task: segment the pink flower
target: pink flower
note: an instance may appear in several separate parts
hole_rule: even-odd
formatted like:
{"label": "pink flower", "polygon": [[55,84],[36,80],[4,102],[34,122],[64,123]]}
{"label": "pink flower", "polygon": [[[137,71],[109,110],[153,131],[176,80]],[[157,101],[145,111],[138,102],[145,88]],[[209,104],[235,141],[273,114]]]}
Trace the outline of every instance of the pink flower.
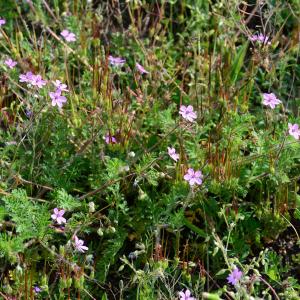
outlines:
{"label": "pink flower", "polygon": [[181,291],[180,293],[179,291],[180,300],[196,300],[196,298],[192,297],[191,298],[191,293],[189,289],[188,288],[185,292]]}
{"label": "pink flower", "polygon": [[18,63],[10,58],[4,61],[4,63],[11,69],[13,69],[17,64]]}
{"label": "pink flower", "polygon": [[83,247],[84,241],[79,239],[78,238],[76,235],[74,237],[75,243],[74,247],[80,252],[84,253],[84,252],[88,250],[88,247],[84,246]]}
{"label": "pink flower", "polygon": [[145,70],[143,66],[138,63],[136,63],[136,67],[138,71],[142,74],[147,74],[150,73],[146,70]]}
{"label": "pink flower", "polygon": [[126,60],[120,57],[117,57],[109,56],[108,59],[111,65],[116,66],[123,66],[126,61]]}
{"label": "pink flower", "polygon": [[176,153],[176,149],[174,148],[172,148],[168,147],[168,154],[173,160],[177,162],[179,158],[179,154]]}
{"label": "pink flower", "polygon": [[52,100],[52,106],[53,106],[57,105],[60,109],[64,105],[62,104],[67,102],[67,98],[61,95],[61,90],[58,89],[54,92],[50,92],[49,95]]}
{"label": "pink flower", "polygon": [[265,106],[269,106],[272,110],[273,109],[279,104],[282,103],[276,96],[274,93],[263,93],[263,102],[262,102]]}
{"label": "pink flower", "polygon": [[0,18],[0,27],[6,23],[6,20],[2,18]]}
{"label": "pink flower", "polygon": [[201,171],[196,171],[196,172],[191,168],[189,168],[187,173],[184,175],[184,179],[189,182],[190,186],[197,185],[201,185],[202,183],[203,175]]}
{"label": "pink flower", "polygon": [[61,36],[63,36],[67,42],[72,42],[76,41],[76,37],[75,34],[65,29],[65,31],[64,29],[61,33]]}
{"label": "pink flower", "polygon": [[40,293],[41,291],[42,293],[42,289],[38,286],[35,286],[33,289],[36,294]]}
{"label": "pink flower", "polygon": [[46,86],[46,81],[42,79],[41,75],[35,75],[31,72],[27,72],[26,74],[21,74],[19,77],[19,81],[21,82],[25,82],[32,85],[33,86],[37,86],[38,88],[42,88],[45,84]]}
{"label": "pink flower", "polygon": [[27,72],[26,74],[22,74],[19,76],[19,80],[20,82],[24,82],[31,83],[32,78],[33,74],[32,72]]}
{"label": "pink flower", "polygon": [[228,283],[231,283],[232,285],[236,285],[242,276],[244,274],[237,268],[235,268],[230,274],[227,278]]}
{"label": "pink flower", "polygon": [[113,144],[117,143],[117,142],[116,138],[108,133],[107,135],[106,133],[105,140],[106,144]]}
{"label": "pink flower", "polygon": [[258,42],[270,45],[272,43],[268,40],[270,39],[269,37],[264,35],[261,32],[259,35],[255,34],[250,37],[249,39],[253,42]]}
{"label": "pink flower", "polygon": [[299,140],[300,135],[300,131],[299,126],[298,124],[294,124],[288,123],[289,134],[295,138],[295,139]]}
{"label": "pink flower", "polygon": [[192,122],[197,118],[197,114],[193,111],[193,107],[190,105],[187,106],[187,107],[183,105],[181,105],[180,109],[179,114],[181,114],[183,118],[191,122]]}
{"label": "pink flower", "polygon": [[57,80],[53,81],[52,82],[56,88],[62,91],[69,92],[68,88],[66,84],[61,83],[61,81]]}
{"label": "pink flower", "polygon": [[56,221],[59,225],[64,223],[64,224],[66,223],[66,219],[63,216],[65,212],[65,210],[59,210],[58,208],[54,208],[54,214],[51,215],[51,218]]}
{"label": "pink flower", "polygon": [[38,86],[36,87],[41,88],[45,85],[46,85],[46,81],[42,79],[41,75],[32,75],[30,83],[34,86]]}

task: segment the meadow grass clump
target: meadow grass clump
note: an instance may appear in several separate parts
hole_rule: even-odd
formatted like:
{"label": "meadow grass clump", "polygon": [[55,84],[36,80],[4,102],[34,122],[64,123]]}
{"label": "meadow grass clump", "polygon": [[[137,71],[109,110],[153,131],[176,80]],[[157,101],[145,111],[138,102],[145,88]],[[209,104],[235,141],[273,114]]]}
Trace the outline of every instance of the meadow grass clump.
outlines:
{"label": "meadow grass clump", "polygon": [[299,51],[299,28],[300,4],[296,1],[210,1],[198,0],[140,1],[110,0],[101,1],[53,0],[36,0],[0,2],[0,163],[0,299],[139,299],[144,300],[249,299],[300,299],[299,266],[300,183]]}

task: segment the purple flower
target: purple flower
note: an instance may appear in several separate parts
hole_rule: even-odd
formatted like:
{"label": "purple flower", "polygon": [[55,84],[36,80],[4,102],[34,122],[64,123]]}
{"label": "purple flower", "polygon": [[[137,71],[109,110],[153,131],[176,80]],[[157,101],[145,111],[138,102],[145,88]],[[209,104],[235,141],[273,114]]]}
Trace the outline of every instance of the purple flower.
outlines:
{"label": "purple flower", "polygon": [[300,131],[299,126],[298,124],[294,124],[288,123],[289,134],[295,138],[295,139],[299,140],[300,135]]}
{"label": "purple flower", "polygon": [[85,241],[81,240],[75,235],[74,237],[75,243],[74,247],[80,252],[84,253],[84,252],[88,250],[88,247],[84,246],[83,247],[84,242]]}
{"label": "purple flower", "polygon": [[42,79],[41,75],[35,75],[31,72],[27,72],[26,74],[21,74],[19,77],[19,81],[21,82],[25,82],[32,85],[33,86],[37,86],[38,88],[42,88],[45,84],[46,86],[46,81]]}
{"label": "purple flower", "polygon": [[192,297],[191,298],[191,293],[189,289],[188,288],[185,292],[181,291],[180,293],[179,291],[180,300],[196,300],[196,298]]}
{"label": "purple flower", "polygon": [[257,34],[252,35],[249,39],[253,42],[258,42],[270,45],[272,43],[268,40],[271,39],[267,36],[266,36],[261,33],[257,35]]}
{"label": "purple flower", "polygon": [[2,18],[0,18],[0,27],[6,23],[6,20]]}
{"label": "purple flower", "polygon": [[13,69],[17,64],[18,63],[10,58],[4,61],[4,63],[11,69]]}
{"label": "purple flower", "polygon": [[19,80],[20,82],[24,82],[31,83],[32,78],[33,74],[32,72],[27,72],[26,74],[22,74],[19,76]]}
{"label": "purple flower", "polygon": [[273,109],[279,104],[282,103],[276,96],[274,93],[263,93],[263,102],[262,102],[265,106],[269,106],[272,110]]}
{"label": "purple flower", "polygon": [[54,80],[56,81],[52,81],[52,82],[56,88],[62,91],[69,92],[67,85],[60,82],[62,81],[59,80]]}
{"label": "purple flower", "polygon": [[27,118],[31,118],[33,114],[33,112],[31,110],[27,109],[25,109],[25,116],[26,114]]}
{"label": "purple flower", "polygon": [[106,133],[105,140],[106,144],[113,144],[117,143],[117,142],[116,138],[108,133],[107,135]]}
{"label": "purple flower", "polygon": [[46,81],[42,79],[41,75],[32,75],[31,82],[30,82],[33,86],[37,86],[38,88],[42,88],[45,84],[46,86]]}
{"label": "purple flower", "polygon": [[65,31],[64,29],[61,33],[61,36],[63,36],[67,42],[72,42],[76,41],[76,37],[75,34],[65,29]]}
{"label": "purple flower", "polygon": [[181,104],[179,114],[181,114],[183,118],[191,122],[192,122],[197,118],[197,114],[193,111],[193,107],[190,105],[186,106],[182,105]]}
{"label": "purple flower", "polygon": [[50,92],[49,95],[52,100],[52,106],[56,106],[56,104],[59,108],[63,108],[61,107],[64,105],[62,104],[67,102],[67,98],[66,97],[61,95],[61,91],[62,90],[58,89],[54,92]]}
{"label": "purple flower", "polygon": [[110,64],[114,66],[123,66],[126,61],[126,60],[120,57],[116,57],[110,56],[108,58]]}
{"label": "purple flower", "polygon": [[54,214],[51,215],[51,218],[59,224],[59,225],[64,223],[65,225],[66,221],[66,220],[63,216],[65,212],[65,210],[59,210],[58,208],[54,208]]}
{"label": "purple flower", "polygon": [[191,168],[189,168],[187,173],[184,175],[184,179],[189,182],[190,186],[197,185],[201,185],[202,183],[203,175],[201,171],[195,171]]}
{"label": "purple flower", "polygon": [[228,283],[231,283],[232,285],[236,285],[242,276],[244,274],[237,268],[235,268],[230,274],[227,278]]}
{"label": "purple flower", "polygon": [[147,74],[150,73],[146,70],[145,70],[143,66],[138,63],[136,63],[136,67],[138,71],[142,74]]}
{"label": "purple flower", "polygon": [[172,148],[168,147],[168,154],[173,160],[177,162],[179,158],[179,154],[176,153],[176,149],[174,148]]}
{"label": "purple flower", "polygon": [[35,293],[39,293],[43,291],[42,290],[39,286],[34,286],[34,288],[33,289]]}

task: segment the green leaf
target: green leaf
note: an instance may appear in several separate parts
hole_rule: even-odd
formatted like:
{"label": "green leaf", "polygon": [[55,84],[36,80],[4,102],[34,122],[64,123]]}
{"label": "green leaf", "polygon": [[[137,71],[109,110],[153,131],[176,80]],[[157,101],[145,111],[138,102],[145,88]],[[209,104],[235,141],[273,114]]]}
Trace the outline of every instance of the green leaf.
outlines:
{"label": "green leaf", "polygon": [[70,195],[63,189],[59,189],[54,192],[54,199],[56,203],[57,207],[63,209],[67,211],[71,211],[81,206],[81,202],[78,200],[77,200]]}
{"label": "green leaf", "polygon": [[248,42],[242,46],[241,47],[235,57],[231,68],[230,77],[230,84],[234,84],[236,82],[241,70],[242,66],[243,66],[246,53],[246,52],[248,48]]}
{"label": "green leaf", "polygon": [[184,217],[183,223],[184,221],[184,225],[188,227],[190,229],[196,233],[200,236],[204,238],[208,237],[207,236],[206,232],[193,224],[185,218]]}
{"label": "green leaf", "polygon": [[101,300],[108,300],[107,294],[105,292],[102,296]]}
{"label": "green leaf", "polygon": [[96,279],[103,283],[105,282],[110,266],[114,263],[117,256],[118,251],[120,250],[127,236],[127,232],[120,230],[119,229],[113,239],[108,240],[107,243],[101,246],[106,248],[105,249],[101,256],[103,258],[98,262],[97,267],[98,272],[99,276]]}
{"label": "green leaf", "polygon": [[202,294],[203,298],[203,299],[214,300],[222,300],[222,298],[221,298],[216,294],[210,293],[206,293],[206,292]]}

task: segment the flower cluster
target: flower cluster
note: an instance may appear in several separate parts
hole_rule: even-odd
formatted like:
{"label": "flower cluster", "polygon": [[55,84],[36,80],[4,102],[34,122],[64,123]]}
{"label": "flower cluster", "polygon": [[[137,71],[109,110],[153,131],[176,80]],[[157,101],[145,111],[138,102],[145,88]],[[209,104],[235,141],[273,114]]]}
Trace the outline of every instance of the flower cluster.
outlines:
{"label": "flower cluster", "polygon": [[[200,170],[196,171],[193,170],[195,169],[189,168],[187,172],[184,176],[184,178],[189,184],[192,188],[195,185],[201,185],[202,183],[203,175],[201,171]],[[186,120],[190,122],[194,122],[194,121],[197,117],[196,111],[195,113],[192,105],[184,106],[186,105],[181,105],[180,108],[179,114]],[[179,159],[179,156],[176,152],[175,148],[169,148],[168,146],[168,153],[171,158],[176,161]]]}
{"label": "flower cluster", "polygon": [[48,83],[44,80],[43,79],[41,75],[36,75],[31,72],[26,72],[28,73],[22,74],[19,77],[19,81],[22,82],[26,83],[30,86],[35,86],[33,87],[41,88],[47,84]]}
{"label": "flower cluster", "polygon": [[[69,92],[69,91],[66,84],[61,83],[58,79],[52,82],[56,88],[55,92],[49,92],[49,95],[51,99],[51,102],[52,106],[57,106],[62,109],[63,104],[67,102],[67,98],[61,94],[63,93],[61,92]],[[46,81],[42,79],[41,75],[35,75],[31,72],[26,72],[28,73],[22,74],[19,77],[19,81],[22,82],[26,83],[30,86],[35,86],[39,88],[41,88],[47,84],[47,82]]]}
{"label": "flower cluster", "polygon": [[[62,216],[65,214],[65,210],[63,209],[54,208],[53,213],[51,216],[52,220],[56,222],[59,226],[60,225],[66,224],[67,220]],[[75,234],[74,239],[74,248],[78,251],[82,253],[83,253],[88,250],[88,246],[84,246],[84,241],[79,239]]]}
{"label": "flower cluster", "polygon": [[54,92],[50,92],[49,95],[52,101],[52,103],[51,101],[52,106],[57,106],[60,108],[62,108],[63,104],[67,102],[67,98],[64,96],[62,94],[63,90],[65,92],[69,92],[67,85],[62,83],[58,80],[53,81],[53,83],[56,88],[56,91]]}

